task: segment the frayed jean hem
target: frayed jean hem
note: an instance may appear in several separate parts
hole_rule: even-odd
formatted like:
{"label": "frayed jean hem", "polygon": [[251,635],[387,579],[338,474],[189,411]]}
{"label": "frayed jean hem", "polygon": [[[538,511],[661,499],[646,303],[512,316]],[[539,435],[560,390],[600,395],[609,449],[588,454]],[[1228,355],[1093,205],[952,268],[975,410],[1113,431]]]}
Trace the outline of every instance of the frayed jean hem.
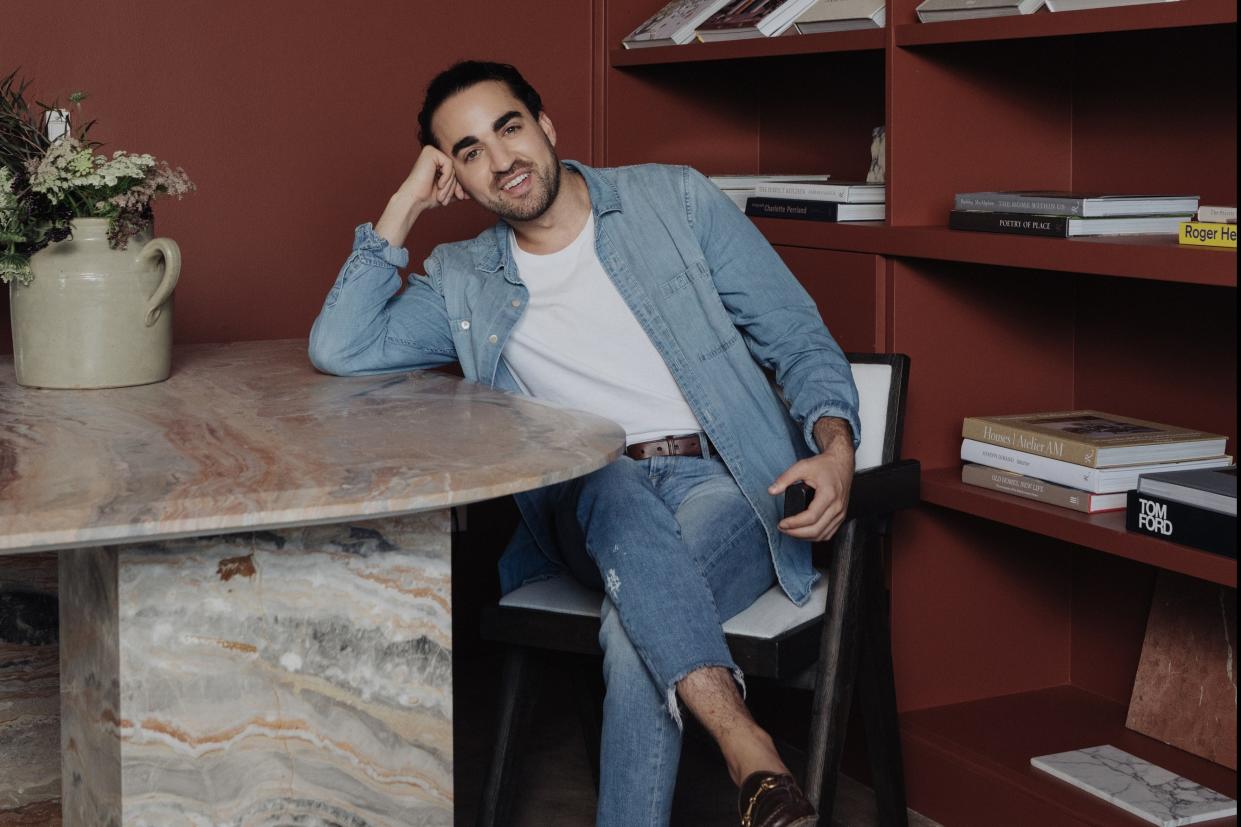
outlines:
{"label": "frayed jean hem", "polygon": [[720,668],[729,670],[734,680],[738,685],[744,703],[747,696],[747,688],[742,670],[731,663],[705,662],[696,665],[686,670],[672,680],[666,690],[666,705],[668,712],[676,724],[679,731],[683,732],[684,727],[677,694],[677,685],[686,677],[696,671],[707,668]]}

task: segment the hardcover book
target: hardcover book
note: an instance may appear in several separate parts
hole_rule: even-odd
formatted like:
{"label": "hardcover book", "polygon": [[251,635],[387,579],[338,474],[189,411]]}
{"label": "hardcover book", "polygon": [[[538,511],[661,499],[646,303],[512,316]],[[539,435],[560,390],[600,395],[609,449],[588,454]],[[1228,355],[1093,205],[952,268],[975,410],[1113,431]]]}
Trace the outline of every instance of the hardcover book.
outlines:
{"label": "hardcover book", "polygon": [[1002,492],[1025,498],[1082,512],[1091,513],[1126,509],[1127,494],[1123,492],[1111,494],[1095,494],[1019,474],[967,462],[962,468],[962,483]]}
{"label": "hardcover book", "polygon": [[1142,474],[1165,470],[1184,470],[1227,466],[1233,463],[1231,456],[1223,456],[1163,463],[1152,463],[1103,468],[1093,468],[964,438],[961,448],[960,459],[1041,479],[1058,484],[1099,494],[1113,493],[1135,489]]}
{"label": "hardcover book", "polygon": [[699,40],[705,41],[736,39],[751,37],[778,36],[790,28],[798,17],[814,4],[815,0],[732,0],[698,27],[696,34]]}
{"label": "hardcover book", "polygon": [[1167,2],[1173,2],[1177,0],[1046,0],[1047,9],[1051,12],[1059,12],[1119,6],[1125,6]]}
{"label": "hardcover book", "polygon": [[1032,766],[1159,827],[1176,827],[1237,814],[1235,800],[1110,745],[1102,745],[1030,758]]}
{"label": "hardcover book", "polygon": [[962,437],[1089,467],[1104,467],[1218,456],[1224,453],[1227,437],[1191,429],[1091,410],[1074,410],[997,416],[967,417],[963,422]]}
{"label": "hardcover book", "polygon": [[872,28],[883,28],[886,22],[886,0],[819,0],[795,21],[795,29],[800,34],[806,34]]}
{"label": "hardcover book", "polygon": [[[1075,193],[1063,191],[993,191],[983,192],[957,193],[953,208],[960,210],[1003,211],[1015,213],[1088,217],[1099,217],[1145,215],[1193,215],[1198,209],[1199,196],[1181,195],[1128,195]],[[958,0],[941,0],[946,3]]]}
{"label": "hardcover book", "polygon": [[1237,206],[1224,206],[1202,205],[1198,208],[1197,221],[1208,223],[1222,223],[1233,224],[1237,223]]}
{"label": "hardcover book", "polygon": [[1187,215],[1110,217],[1085,218],[1060,215],[1038,215],[1021,213],[963,210],[951,210],[949,217],[949,228],[957,230],[975,231],[1064,238],[1077,237],[1146,234],[1155,235],[1174,235],[1179,233]]}
{"label": "hardcover book", "polygon": [[857,221],[873,221],[884,220],[886,213],[886,204],[849,204],[827,201],[763,197],[755,195],[746,201],[745,215],[756,217],[784,218],[838,222]]}
{"label": "hardcover book", "polygon": [[1237,225],[1225,223],[1210,223],[1199,221],[1184,221],[1178,224],[1178,240],[1179,244],[1236,249],[1237,245]]}
{"label": "hardcover book", "polygon": [[624,48],[637,48],[670,45],[680,45],[694,41],[695,29],[731,0],[672,0],[621,41]]}
{"label": "hardcover book", "polygon": [[1235,465],[1225,468],[1191,471],[1159,472],[1140,477],[1138,490],[1149,495],[1227,514],[1235,517],[1237,513],[1237,469]]}
{"label": "hardcover book", "polygon": [[923,0],[916,8],[919,21],[924,23],[950,20],[1031,14],[1043,6],[1045,0]]}
{"label": "hardcover book", "polygon": [[880,183],[840,182],[825,183],[781,181],[772,180],[761,182],[754,187],[756,196],[804,200],[826,201],[853,204],[868,203],[884,203],[886,190],[885,185]]}
{"label": "hardcover book", "polygon": [[745,188],[752,189],[762,182],[775,180],[788,182],[803,181],[823,182],[830,180],[830,175],[824,174],[723,174],[709,176],[709,180],[721,189],[730,189]]}
{"label": "hardcover book", "polygon": [[1129,492],[1126,513],[1126,529],[1132,531],[1233,558],[1237,557],[1237,521],[1235,516],[1157,497],[1136,490]]}

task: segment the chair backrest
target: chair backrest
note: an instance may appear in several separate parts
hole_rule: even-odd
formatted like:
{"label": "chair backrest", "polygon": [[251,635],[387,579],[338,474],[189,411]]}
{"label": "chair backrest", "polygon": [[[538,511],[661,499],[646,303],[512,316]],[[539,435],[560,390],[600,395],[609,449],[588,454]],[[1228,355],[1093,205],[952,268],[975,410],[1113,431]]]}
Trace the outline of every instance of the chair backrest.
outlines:
{"label": "chair backrest", "polygon": [[859,396],[859,417],[861,421],[862,439],[855,456],[855,470],[859,471],[891,462],[899,458],[901,432],[908,375],[909,357],[902,354],[877,354],[849,353],[848,357]]}

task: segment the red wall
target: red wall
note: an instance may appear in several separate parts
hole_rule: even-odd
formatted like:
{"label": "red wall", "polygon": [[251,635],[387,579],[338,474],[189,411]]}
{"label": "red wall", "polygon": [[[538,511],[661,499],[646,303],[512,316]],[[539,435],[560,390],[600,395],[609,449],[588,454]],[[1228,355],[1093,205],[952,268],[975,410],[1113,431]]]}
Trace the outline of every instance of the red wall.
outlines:
{"label": "red wall", "polygon": [[[76,0],[8,0],[0,27],[0,77],[20,66],[20,75],[34,79],[33,96],[49,102],[82,88],[90,93],[83,115],[99,120],[91,135],[108,151],[148,152],[186,170],[199,189],[182,201],[156,202],[157,231],[178,241],[185,261],[176,295],[175,338],[180,343],[304,337],[349,249],[354,225],[377,219],[389,196],[410,169],[418,151],[416,118],[426,84],[435,73],[459,58],[482,58],[514,63],[540,92],[558,130],[561,156],[590,161],[593,21],[590,3],[523,0],[454,0],[444,3],[375,0],[362,4],[282,1],[120,0],[101,6]],[[474,235],[491,221],[477,205],[465,204],[428,214],[410,238],[411,261],[416,269],[434,244]],[[0,291],[0,352],[11,353],[7,291]]]}

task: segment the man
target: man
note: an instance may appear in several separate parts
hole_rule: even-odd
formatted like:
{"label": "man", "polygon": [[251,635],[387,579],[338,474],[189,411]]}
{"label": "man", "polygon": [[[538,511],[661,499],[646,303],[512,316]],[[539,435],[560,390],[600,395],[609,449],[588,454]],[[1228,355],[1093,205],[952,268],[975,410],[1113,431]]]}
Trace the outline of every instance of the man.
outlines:
{"label": "man", "polygon": [[[814,811],[742,701],[743,680],[727,649],[720,626],[776,583],[800,605],[818,577],[810,563],[810,541],[829,538],[844,519],[859,432],[851,370],[806,293],[746,217],[703,176],[688,168],[651,165],[602,170],[556,157],[556,131],[536,91],[509,65],[466,61],[443,72],[430,83],[419,119],[423,150],[377,222],[358,227],[353,248],[311,332],[310,359],[324,372],[351,374],[425,368],[457,360],[469,380],[603,414],[627,430],[627,455],[591,475],[516,497],[523,524],[500,563],[503,591],[564,570],[604,591],[600,642],[604,652],[605,697],[598,824],[630,826],[668,823],[681,741],[680,701],[718,742],[736,784],[743,823],[776,827],[814,823]],[[400,296],[397,269],[408,264],[403,242],[423,211],[472,198],[501,219],[474,240],[439,245]],[[781,520],[784,489],[800,480],[815,490],[810,507]],[[773,370],[783,402],[762,370]]]}

